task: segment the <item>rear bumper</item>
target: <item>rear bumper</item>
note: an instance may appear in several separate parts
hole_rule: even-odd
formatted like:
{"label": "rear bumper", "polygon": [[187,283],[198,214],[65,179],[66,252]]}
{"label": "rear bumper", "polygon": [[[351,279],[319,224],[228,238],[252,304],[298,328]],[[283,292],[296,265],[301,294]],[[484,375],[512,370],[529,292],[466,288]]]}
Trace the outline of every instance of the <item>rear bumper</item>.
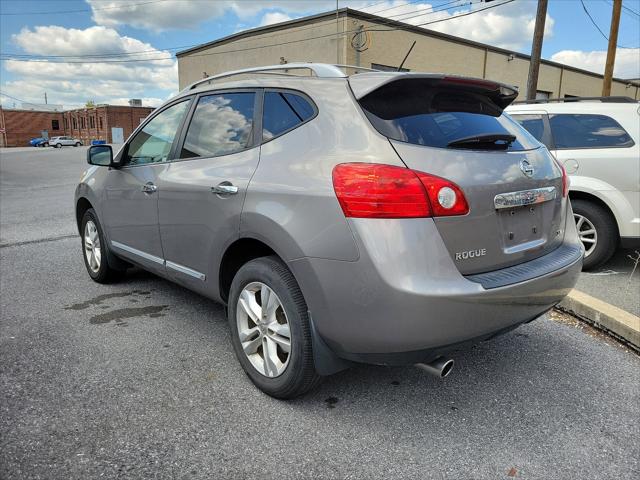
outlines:
{"label": "rear bumper", "polygon": [[[430,219],[356,220],[351,221],[360,253],[359,261],[349,262],[304,257],[289,263],[300,283],[318,333],[333,352],[345,359],[370,363],[389,364],[415,363],[456,345],[489,337],[536,318],[562,300],[573,287],[581,270],[583,250],[576,236],[574,222],[568,222],[564,243],[558,248],[574,253],[553,264],[552,270],[521,281],[491,288],[483,287],[482,282],[462,276],[455,266],[434,224]],[[544,259],[554,255],[555,251],[536,260],[544,265]]]}

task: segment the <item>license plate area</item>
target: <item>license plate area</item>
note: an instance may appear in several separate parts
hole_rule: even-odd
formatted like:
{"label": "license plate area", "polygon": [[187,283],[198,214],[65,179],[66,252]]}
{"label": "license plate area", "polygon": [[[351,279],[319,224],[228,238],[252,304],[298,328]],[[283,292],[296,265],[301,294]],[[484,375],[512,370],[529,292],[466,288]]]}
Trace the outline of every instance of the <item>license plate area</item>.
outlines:
{"label": "license plate area", "polygon": [[549,217],[549,210],[553,209],[552,201],[545,203],[498,210],[499,221],[503,235],[503,239],[502,244],[504,252],[508,254],[543,246],[548,241],[545,226],[545,217]]}

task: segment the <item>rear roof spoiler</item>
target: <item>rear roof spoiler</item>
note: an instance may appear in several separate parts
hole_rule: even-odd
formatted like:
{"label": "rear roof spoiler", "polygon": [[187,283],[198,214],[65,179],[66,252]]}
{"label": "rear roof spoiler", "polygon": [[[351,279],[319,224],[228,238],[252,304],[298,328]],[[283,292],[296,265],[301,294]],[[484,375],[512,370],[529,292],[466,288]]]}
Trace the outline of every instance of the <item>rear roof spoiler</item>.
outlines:
{"label": "rear roof spoiler", "polygon": [[500,108],[503,109],[513,102],[518,95],[517,87],[489,80],[469,77],[451,75],[398,72],[378,72],[374,73],[366,73],[350,76],[348,80],[355,97],[359,100],[374,91],[388,84],[405,80],[422,80],[433,82],[433,86],[450,86],[456,88],[486,95]]}

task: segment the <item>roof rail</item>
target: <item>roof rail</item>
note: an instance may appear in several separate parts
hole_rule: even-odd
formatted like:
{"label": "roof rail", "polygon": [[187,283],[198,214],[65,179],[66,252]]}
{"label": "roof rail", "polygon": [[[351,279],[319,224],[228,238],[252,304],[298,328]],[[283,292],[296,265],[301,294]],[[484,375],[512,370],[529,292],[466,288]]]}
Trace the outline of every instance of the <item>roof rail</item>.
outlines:
{"label": "roof rail", "polygon": [[607,97],[574,97],[562,98],[544,99],[526,100],[513,102],[513,104],[540,104],[549,103],[580,102],[584,101],[589,102],[594,102],[598,101],[604,103],[637,103],[638,101],[630,97],[624,96],[609,96]]}
{"label": "roof rail", "polygon": [[[348,66],[344,65],[339,66],[321,63],[302,63],[291,63],[274,65],[257,67],[243,69],[226,72],[204,78],[193,83],[187,86],[183,91],[194,89],[197,86],[210,81],[238,75],[257,73],[267,73],[282,70],[291,70],[308,69],[312,71],[316,77],[325,78],[345,78],[347,75],[340,69]],[[353,66],[364,71],[365,68]]]}

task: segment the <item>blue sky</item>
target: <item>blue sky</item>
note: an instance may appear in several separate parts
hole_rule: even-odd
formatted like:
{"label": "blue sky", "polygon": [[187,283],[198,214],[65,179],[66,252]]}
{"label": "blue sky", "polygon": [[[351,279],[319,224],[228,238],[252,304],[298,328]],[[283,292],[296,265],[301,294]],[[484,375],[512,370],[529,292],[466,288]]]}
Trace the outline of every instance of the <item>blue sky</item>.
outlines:
{"label": "blue sky", "polygon": [[[334,9],[336,0],[277,0],[266,2],[251,0],[0,0],[0,51],[1,55],[0,86],[2,104],[7,106],[20,105],[21,101],[42,102],[46,90],[49,102],[71,107],[92,100],[102,103],[124,103],[129,98],[143,98],[146,104],[157,105],[177,91],[177,66],[173,55],[178,47],[203,43],[244,29]],[[542,57],[602,73],[608,43],[586,14],[580,0],[550,0]],[[456,19],[443,21],[429,27],[451,34],[525,53],[529,52],[536,6],[536,0],[515,0],[507,4]],[[432,0],[428,1],[398,0],[384,1],[340,0],[339,4],[414,24],[448,17],[507,1],[497,0],[485,5],[479,0]],[[618,49],[615,75],[624,78],[640,78],[640,0],[624,0],[618,44],[631,49]],[[611,14],[611,0],[584,0],[586,8],[602,31],[608,37]],[[104,63],[124,59],[128,62]]]}

